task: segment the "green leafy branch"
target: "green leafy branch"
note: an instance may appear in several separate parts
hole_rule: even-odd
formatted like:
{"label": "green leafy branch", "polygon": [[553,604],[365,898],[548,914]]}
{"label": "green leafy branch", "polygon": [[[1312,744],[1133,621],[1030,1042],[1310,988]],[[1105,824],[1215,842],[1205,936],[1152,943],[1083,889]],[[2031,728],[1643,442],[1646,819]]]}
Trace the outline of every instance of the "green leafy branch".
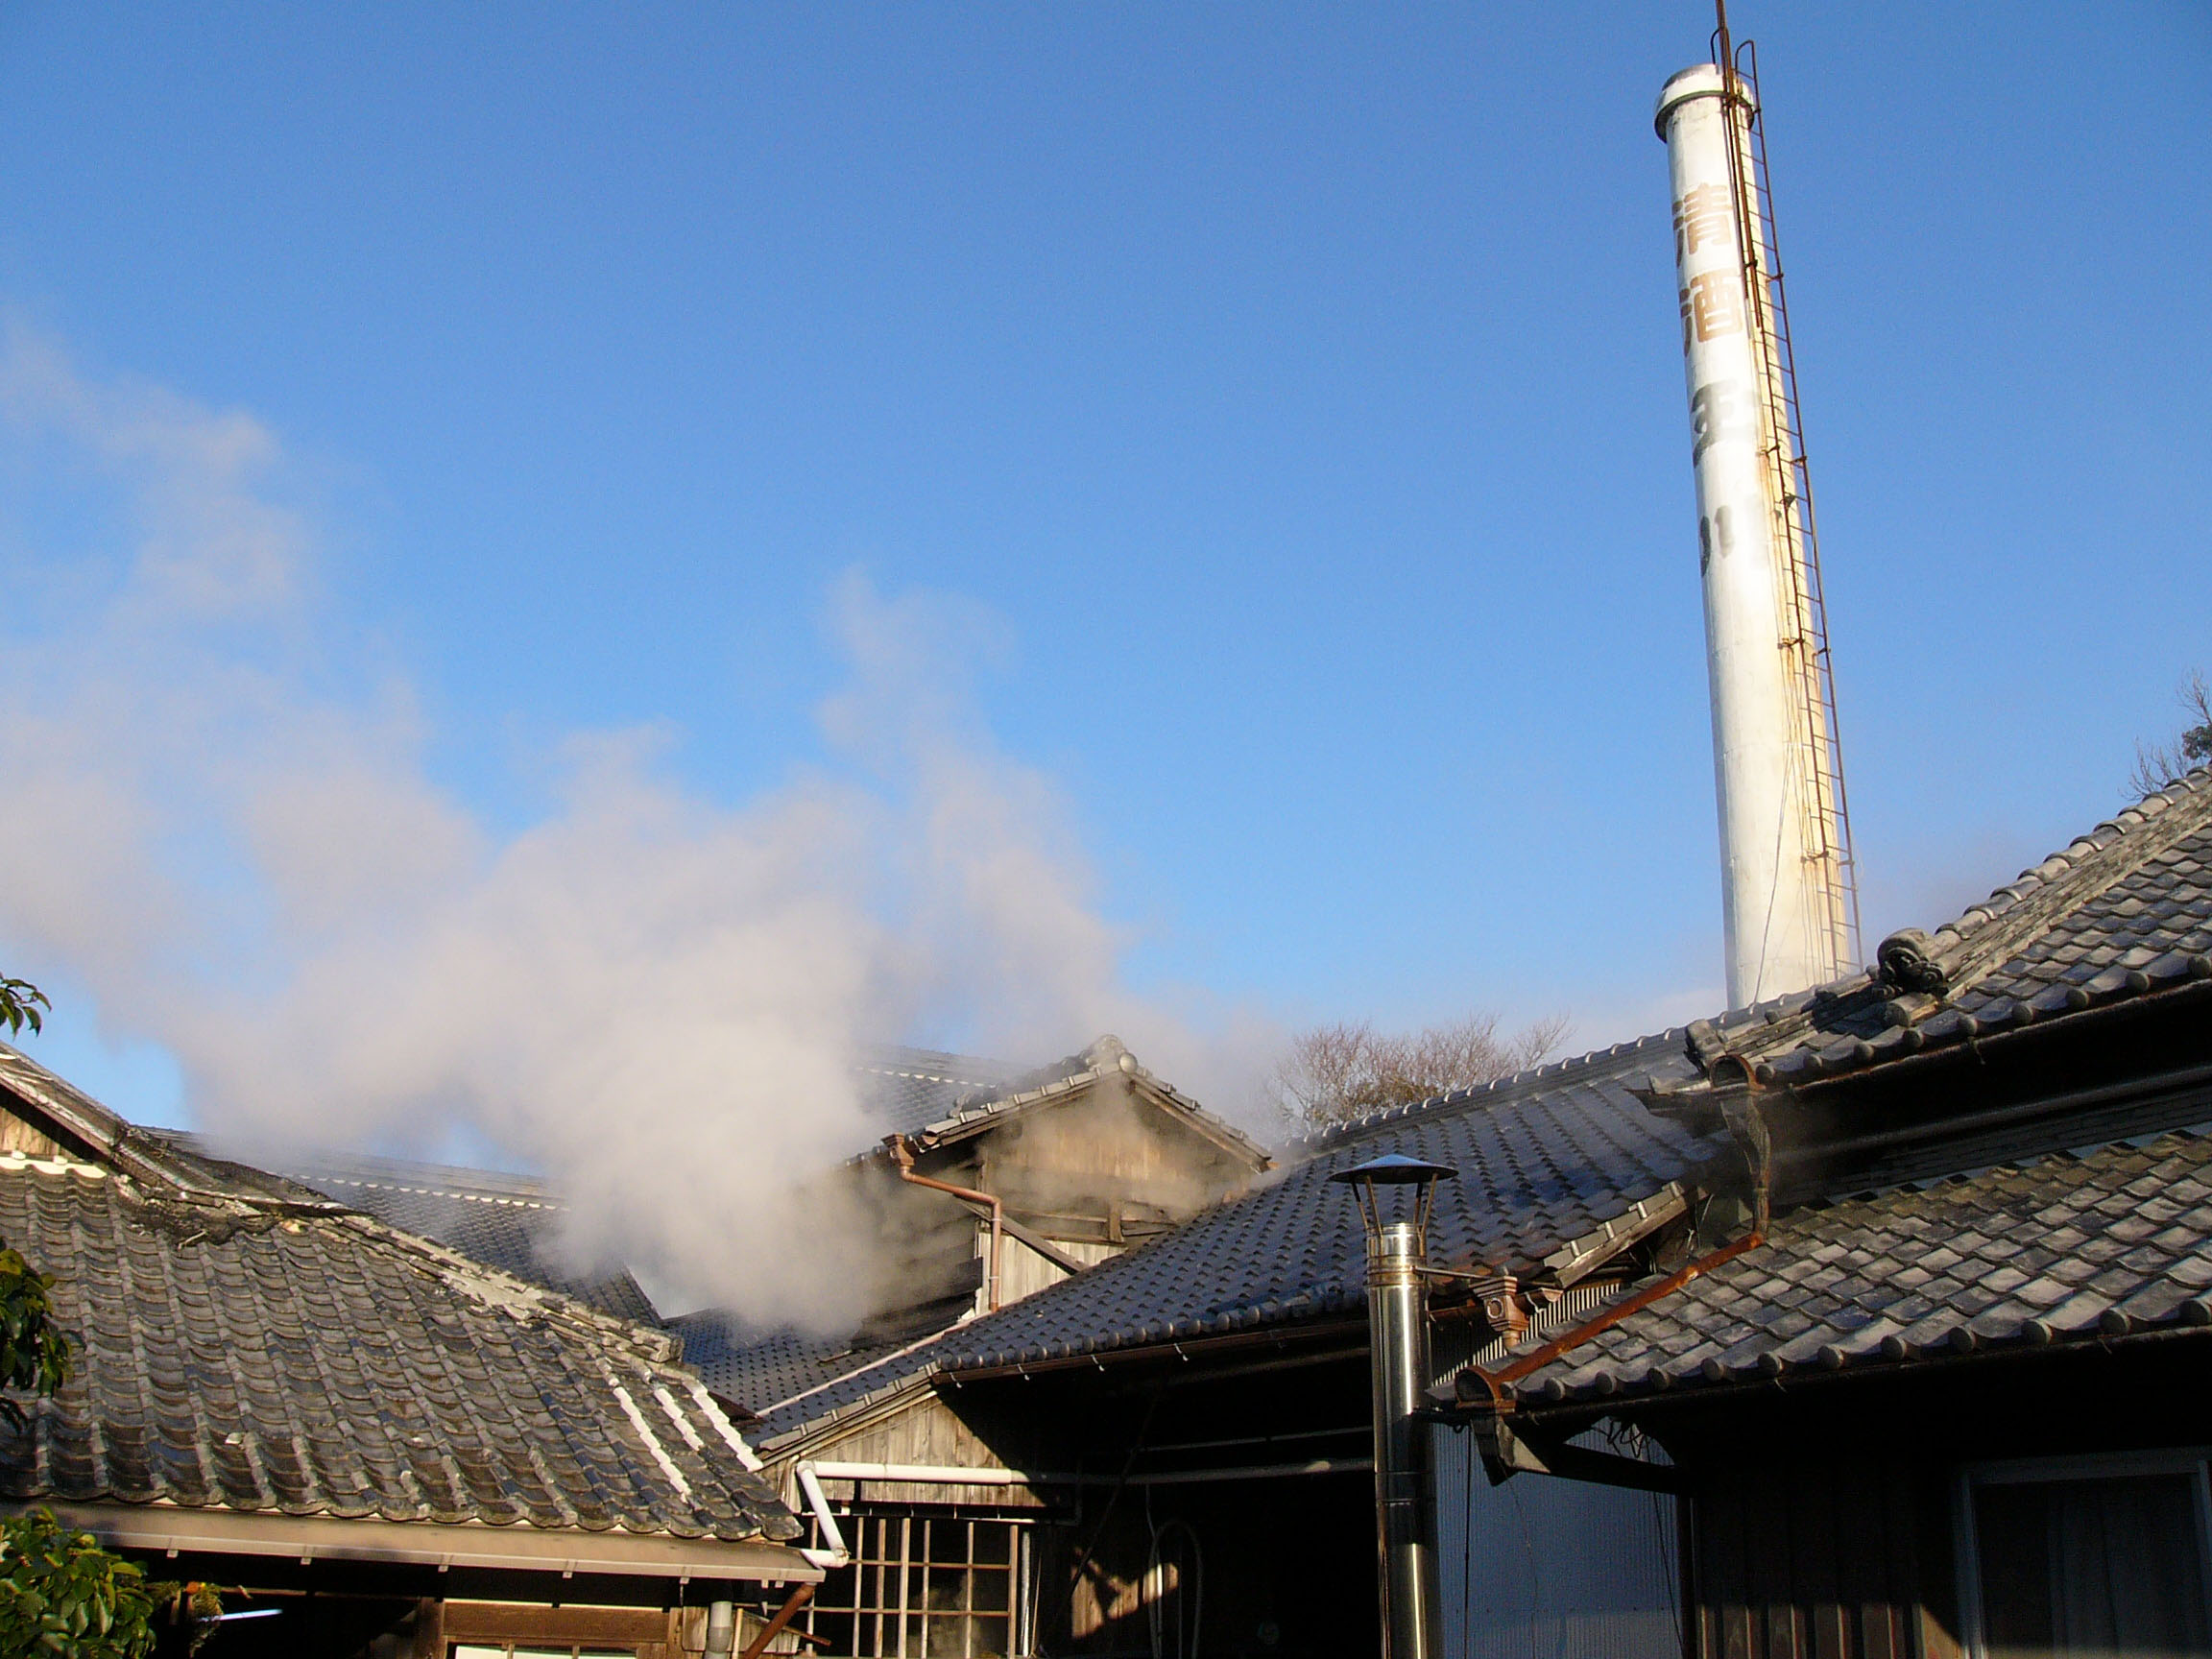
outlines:
{"label": "green leafy branch", "polygon": [[[185,1653],[195,1652],[216,1626],[221,1599],[209,1584],[147,1581],[140,1566],[104,1550],[92,1534],[66,1527],[49,1509],[37,1508],[0,1521],[0,1655],[63,1659],[150,1659],[165,1630],[176,1632]],[[71,1370],[70,1338],[55,1325],[51,1294],[54,1279],[36,1270],[19,1252],[0,1242],[0,1387],[45,1397],[66,1383]],[[17,1402],[0,1395],[0,1414],[19,1432],[28,1426],[28,1414]]]}
{"label": "green leafy branch", "polygon": [[[55,1280],[35,1270],[19,1252],[0,1242],[0,1387],[44,1396],[57,1392],[66,1382],[70,1371],[69,1337],[54,1324],[50,1292]],[[0,1394],[0,1416],[19,1431],[29,1420],[21,1405]]]}
{"label": "green leafy branch", "polygon": [[51,1011],[51,1004],[44,993],[30,981],[10,977],[0,977],[0,1023],[5,1023],[12,1036],[19,1035],[26,1026],[34,1035],[42,1031],[43,1017],[41,1010]]}
{"label": "green leafy branch", "polygon": [[104,1550],[90,1533],[69,1529],[48,1510],[39,1507],[0,1524],[0,1654],[52,1656],[56,1659],[144,1659],[154,1653],[158,1634],[154,1619],[160,1601],[173,1598],[176,1587],[148,1584],[141,1568]]}

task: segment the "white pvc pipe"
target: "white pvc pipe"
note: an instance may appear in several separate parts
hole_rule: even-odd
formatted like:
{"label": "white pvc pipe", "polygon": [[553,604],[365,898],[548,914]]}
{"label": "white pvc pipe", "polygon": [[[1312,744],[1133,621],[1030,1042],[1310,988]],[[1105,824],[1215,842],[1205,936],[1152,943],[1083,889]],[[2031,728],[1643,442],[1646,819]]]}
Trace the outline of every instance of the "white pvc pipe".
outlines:
{"label": "white pvc pipe", "polygon": [[[821,1479],[924,1484],[1011,1486],[1127,1484],[1133,1486],[1167,1485],[1373,1471],[1371,1458],[1324,1458],[1287,1463],[1130,1474],[1124,1482],[1112,1474],[1040,1473],[992,1468],[821,1460],[798,1464],[800,1483],[814,1505]],[[818,1516],[827,1509],[826,1500],[814,1508]]]}
{"label": "white pvc pipe", "polygon": [[796,1479],[830,1547],[827,1551],[811,1549],[802,1551],[811,1564],[826,1570],[844,1566],[852,1560],[849,1550],[813,1466],[802,1461],[796,1468]]}
{"label": "white pvc pipe", "polygon": [[1000,1468],[966,1468],[951,1466],[823,1460],[801,1465],[803,1479],[810,1478],[921,1483],[1009,1486],[1054,1479]]}
{"label": "white pvc pipe", "polygon": [[709,1603],[709,1617],[705,1641],[705,1652],[711,1659],[726,1659],[735,1648],[735,1605],[728,1600],[716,1600]]}
{"label": "white pvc pipe", "polygon": [[1807,632],[1781,561],[1797,557],[1783,514],[1773,421],[1778,368],[1758,330],[1742,226],[1754,227],[1749,260],[1757,270],[1757,203],[1748,198],[1749,162],[1724,116],[1722,70],[1707,63],[1674,75],[1659,97],[1656,124],[1668,146],[1698,519],[1721,854],[1728,1000],[1733,1008],[1824,983],[1842,972],[1828,926],[1827,867],[1814,839],[1818,783],[1809,775],[1804,685],[1788,644]]}

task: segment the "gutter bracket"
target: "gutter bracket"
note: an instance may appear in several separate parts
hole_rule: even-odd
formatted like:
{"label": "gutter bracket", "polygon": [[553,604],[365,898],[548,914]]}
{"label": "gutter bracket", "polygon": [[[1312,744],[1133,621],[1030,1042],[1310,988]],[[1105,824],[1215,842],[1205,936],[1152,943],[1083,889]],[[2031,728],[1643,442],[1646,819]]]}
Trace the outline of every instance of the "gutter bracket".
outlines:
{"label": "gutter bracket", "polygon": [[1479,1446],[1486,1477],[1494,1486],[1520,1473],[1543,1474],[1567,1479],[1665,1493],[1678,1493],[1684,1488],[1679,1469],[1568,1444],[1564,1437],[1535,1435],[1494,1413],[1474,1418],[1471,1425]]}

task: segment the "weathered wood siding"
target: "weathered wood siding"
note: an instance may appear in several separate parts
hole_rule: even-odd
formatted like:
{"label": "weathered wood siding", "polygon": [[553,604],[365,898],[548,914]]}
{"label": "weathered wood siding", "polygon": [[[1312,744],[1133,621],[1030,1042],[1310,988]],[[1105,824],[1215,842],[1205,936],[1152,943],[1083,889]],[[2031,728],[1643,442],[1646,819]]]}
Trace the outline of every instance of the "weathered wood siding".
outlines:
{"label": "weathered wood siding", "polygon": [[1247,1659],[1372,1659],[1378,1641],[1372,1478],[1360,1473],[1123,1490],[1086,1488],[1082,1516],[1046,1537],[1039,1637],[1042,1650],[1102,1658],[1151,1654],[1153,1610],[1161,1615],[1163,1650]]}
{"label": "weathered wood siding", "polygon": [[21,1153],[36,1157],[51,1157],[60,1150],[58,1142],[40,1128],[6,1107],[0,1105],[0,1154]]}
{"label": "weathered wood siding", "polygon": [[[810,1448],[807,1459],[1003,1470],[1007,1465],[975,1431],[937,1397],[921,1397],[895,1414],[859,1428],[851,1435]],[[1044,1507],[1046,1501],[1025,1486],[840,1480],[824,1479],[825,1493],[832,1499],[874,1505],[917,1503],[972,1505],[1009,1510]],[[793,1473],[785,1471],[783,1497],[797,1508],[805,1507]]]}
{"label": "weathered wood siding", "polygon": [[1951,1608],[1951,1544],[1947,1503],[1939,1477],[1904,1460],[1869,1457],[1808,1460],[1800,1454],[1787,1461],[1735,1464],[1700,1474],[1694,1505],[1690,1550],[1697,1659],[1960,1659]]}
{"label": "weathered wood siding", "polygon": [[[999,1294],[1002,1305],[1018,1301],[1070,1276],[1064,1269],[1010,1235],[1003,1239]],[[1120,1252],[1121,1246],[1075,1241],[1058,1241],[1061,1252],[1091,1266]],[[978,1253],[988,1255],[989,1229],[987,1222],[978,1224]],[[987,1294],[987,1287],[978,1291],[979,1300]]]}

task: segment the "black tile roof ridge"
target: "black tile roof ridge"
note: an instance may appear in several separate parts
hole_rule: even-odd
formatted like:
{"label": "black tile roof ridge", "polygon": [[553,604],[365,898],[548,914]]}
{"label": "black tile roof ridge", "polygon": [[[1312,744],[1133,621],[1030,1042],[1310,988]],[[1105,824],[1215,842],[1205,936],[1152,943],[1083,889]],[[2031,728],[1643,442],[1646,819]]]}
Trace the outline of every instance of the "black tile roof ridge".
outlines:
{"label": "black tile roof ridge", "polygon": [[565,1211],[566,1205],[549,1198],[529,1198],[469,1190],[447,1186],[414,1185],[318,1173],[316,1179],[327,1187],[347,1187],[372,1190],[387,1190],[418,1195],[452,1198],[458,1201],[555,1212]]}
{"label": "black tile roof ridge", "polygon": [[[1039,1087],[957,1104],[951,1112],[905,1133],[910,1140],[937,1139],[949,1132],[968,1126],[979,1120],[1003,1116],[1093,1083],[1105,1074],[1100,1070],[1088,1070],[1062,1077]],[[870,1164],[885,1156],[880,1142],[849,1156],[847,1166]]]}
{"label": "black tile roof ridge", "polygon": [[1947,935],[1963,943],[1970,933],[2014,909],[2033,892],[2058,885],[2081,869],[2083,863],[2179,806],[2195,805],[2200,818],[2212,819],[2212,766],[2196,768],[2175,783],[2116,813],[2023,872],[2013,881],[1994,889],[1987,898],[1964,908],[1958,917],[1941,925],[1930,934],[1932,943]]}
{"label": "black tile roof ridge", "polygon": [[999,1087],[1007,1094],[1026,1094],[1051,1087],[1081,1074],[1097,1074],[1118,1069],[1127,1071],[1139,1070],[1134,1056],[1123,1041],[1111,1032],[1101,1034],[1078,1051],[1042,1064],[1021,1069],[1002,1079]]}
{"label": "black tile roof ridge", "polygon": [[[898,1046],[863,1048],[854,1063],[854,1069],[874,1073],[970,1087],[1001,1087],[1022,1070],[1012,1063],[986,1057]],[[955,1072],[972,1072],[975,1075],[964,1076]]]}
{"label": "black tile roof ridge", "polygon": [[188,1197],[218,1200],[240,1199],[289,1205],[299,1211],[335,1208],[334,1202],[271,1172],[175,1146],[163,1134],[135,1125],[17,1049],[0,1042],[0,1085],[71,1138],[84,1144],[120,1173]]}
{"label": "black tile roof ridge", "polygon": [[924,1132],[939,1127],[958,1124],[977,1117],[998,1115],[1015,1108],[1071,1092],[1076,1088],[1094,1083],[1107,1074],[1103,1070],[1092,1069],[1058,1076],[1046,1082],[995,1095],[985,1100],[963,1100],[944,1118],[926,1126]]}
{"label": "black tile roof ridge", "polygon": [[[2212,822],[2212,767],[2204,767],[2106,821],[1924,938],[1925,954],[1943,961],[1950,982],[1935,999],[1904,994],[1870,970],[1691,1026],[1693,1035],[1703,1029],[1701,1063],[1729,1048],[1757,1066],[1762,1080],[1808,1081],[1860,1070],[1941,1046],[2197,980],[2212,979],[2212,954],[2169,950],[2141,968],[2113,963],[2085,981],[2046,985],[2028,995],[2001,996],[1970,1010],[1956,1001],[1985,987],[2045,929],[2056,926]],[[1866,1032],[1819,1028],[1811,1017],[1823,1001],[1865,1014],[1880,1004],[1902,1014]],[[1760,1022],[1779,1028],[1762,1043]]]}
{"label": "black tile roof ridge", "polygon": [[1600,1069],[1627,1057],[1680,1052],[1686,1036],[1686,1027],[1672,1027],[1577,1055],[1542,1063],[1493,1080],[1411,1102],[1392,1105],[1351,1118],[1334,1121],[1287,1140],[1285,1152],[1315,1154],[1370,1130],[1400,1123],[1408,1116],[1441,1114],[1452,1109],[1517,1097],[1520,1093],[1548,1078],[1554,1083],[1580,1073],[1611,1074]]}
{"label": "black tile roof ridge", "polygon": [[112,1178],[113,1172],[108,1166],[80,1157],[66,1150],[50,1153],[32,1152],[21,1148],[0,1149],[0,1170],[19,1171],[27,1167],[41,1173],[64,1173],[84,1175],[101,1179]]}
{"label": "black tile roof ridge", "polygon": [[2069,1016],[2159,991],[2172,991],[2212,978],[2212,954],[2168,951],[2142,970],[2110,966],[2087,980],[2046,986],[2030,996],[2005,996],[1972,1010],[1946,1003],[1909,1026],[1891,1026],[1869,1038],[1821,1032],[1817,1043],[1801,1038],[1794,1047],[1778,1047],[1761,1060],[1760,1080],[1806,1081],[1829,1077],[2027,1025],[2042,1018]]}
{"label": "black tile roof ridge", "polygon": [[[284,1167],[269,1171],[286,1179],[311,1185],[325,1183],[427,1194],[479,1202],[507,1203],[561,1211],[569,1207],[538,1177],[524,1172],[491,1169],[419,1161],[317,1146],[280,1155]],[[212,1160],[224,1157],[202,1132],[150,1127],[142,1131],[196,1156]]]}
{"label": "black tile roof ridge", "polygon": [[[914,1132],[914,1139],[936,1137],[986,1118],[1001,1116],[1076,1092],[1115,1073],[1144,1082],[1177,1108],[1202,1120],[1211,1131],[1231,1139],[1265,1162],[1271,1162],[1267,1149],[1256,1139],[1147,1069],[1117,1042],[1116,1065],[1100,1066],[1054,1077],[1034,1086],[981,1100],[963,1100],[948,1116],[928,1122]],[[854,1156],[854,1163],[878,1157],[875,1149]]]}

